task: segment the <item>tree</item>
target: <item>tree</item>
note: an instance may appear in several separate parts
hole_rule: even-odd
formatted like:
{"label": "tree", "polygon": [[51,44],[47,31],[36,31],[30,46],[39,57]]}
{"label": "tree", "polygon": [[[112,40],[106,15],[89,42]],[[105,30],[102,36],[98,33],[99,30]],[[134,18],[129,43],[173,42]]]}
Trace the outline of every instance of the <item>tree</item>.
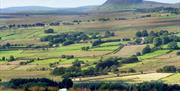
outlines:
{"label": "tree", "polygon": [[177,44],[177,42],[170,42],[168,45],[169,50],[170,49],[174,49],[172,50],[177,49],[179,48]]}
{"label": "tree", "polygon": [[137,37],[135,41],[137,44],[141,44],[142,40],[143,39],[138,38]]}
{"label": "tree", "polygon": [[136,37],[142,37],[142,33],[139,31],[137,32],[136,33]]}
{"label": "tree", "polygon": [[148,34],[147,30],[143,30],[142,33],[143,38],[144,37],[148,36]]}
{"label": "tree", "polygon": [[168,36],[162,36],[161,39],[162,40],[162,44],[167,44],[170,40]]}
{"label": "tree", "polygon": [[142,50],[142,54],[150,53],[151,51],[151,49],[149,45],[148,45]]}
{"label": "tree", "polygon": [[161,45],[162,43],[162,42],[161,38],[154,38],[153,43],[155,47],[157,47]]}
{"label": "tree", "polygon": [[79,61],[78,59],[76,60],[72,63],[74,67],[81,67],[81,64],[85,62],[81,61]]}
{"label": "tree", "polygon": [[62,75],[66,72],[66,68],[62,67],[58,68],[56,68],[52,70],[51,74],[56,75],[57,76]]}
{"label": "tree", "polygon": [[95,70],[97,70],[93,67],[90,67],[90,68],[83,70],[83,75],[91,76],[96,74]]}
{"label": "tree", "polygon": [[71,79],[67,78],[66,78],[62,80],[62,83],[63,87],[68,89],[72,87],[73,85],[73,81]]}
{"label": "tree", "polygon": [[86,47],[82,47],[81,49],[85,51],[87,51],[91,48],[88,46]]}
{"label": "tree", "polygon": [[101,39],[97,40],[95,40],[92,44],[92,46],[96,46],[102,43]]}
{"label": "tree", "polygon": [[9,59],[9,61],[15,61],[15,57],[14,56],[10,56]]}
{"label": "tree", "polygon": [[3,61],[7,60],[6,59],[3,55],[2,60]]}
{"label": "tree", "polygon": [[104,36],[107,37],[114,36],[114,33],[109,31],[106,31]]}

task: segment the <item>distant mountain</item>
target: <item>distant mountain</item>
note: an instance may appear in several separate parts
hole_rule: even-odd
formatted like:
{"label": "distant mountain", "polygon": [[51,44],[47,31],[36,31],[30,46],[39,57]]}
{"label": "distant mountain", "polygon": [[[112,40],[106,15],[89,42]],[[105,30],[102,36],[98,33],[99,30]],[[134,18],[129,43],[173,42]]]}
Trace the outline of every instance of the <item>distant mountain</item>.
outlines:
{"label": "distant mountain", "polygon": [[137,0],[108,0],[96,10],[98,10],[98,12],[114,11],[129,10],[133,10],[141,8],[148,8],[163,7],[178,7],[179,4],[173,4],[163,3],[151,1]]}
{"label": "distant mountain", "polygon": [[5,8],[0,10],[1,13],[11,13],[24,12],[35,12],[44,11],[48,11],[57,10],[57,8],[46,7],[38,6],[26,6],[22,7],[15,7]]}
{"label": "distant mountain", "polygon": [[86,13],[93,10],[99,6],[88,6],[73,8],[53,8],[49,7],[33,6],[26,6],[24,7],[15,7],[0,9],[0,13],[3,14],[66,14],[64,15],[69,14],[79,14]]}
{"label": "distant mountain", "polygon": [[146,8],[164,7],[173,7],[180,8],[180,3],[175,4],[171,4],[156,2],[152,1],[136,0],[107,0],[103,5],[97,6],[89,6],[73,8],[55,8],[47,7],[35,6],[19,7],[15,7],[0,9],[0,14],[59,14],[63,15],[80,14],[86,14],[90,12],[92,13],[95,12],[108,12],[117,11],[132,10]]}

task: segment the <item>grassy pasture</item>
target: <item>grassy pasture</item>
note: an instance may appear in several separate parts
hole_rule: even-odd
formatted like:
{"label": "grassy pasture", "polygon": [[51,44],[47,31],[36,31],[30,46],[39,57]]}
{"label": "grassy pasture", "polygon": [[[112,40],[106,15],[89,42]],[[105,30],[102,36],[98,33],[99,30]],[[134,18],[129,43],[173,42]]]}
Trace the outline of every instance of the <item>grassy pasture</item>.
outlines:
{"label": "grassy pasture", "polygon": [[159,51],[155,51],[141,56],[139,56],[140,61],[141,60],[153,58],[159,56],[166,54],[170,52],[169,50],[157,50]]}
{"label": "grassy pasture", "polygon": [[149,59],[142,60],[141,62],[129,64],[121,65],[123,66],[119,69],[124,70],[126,70],[130,68],[132,68],[136,70],[136,71],[151,72],[156,72],[156,70],[165,66],[169,65],[173,65],[177,67],[178,68],[180,68],[180,66],[179,61],[180,57],[176,55],[176,51],[173,51],[173,52],[166,54],[157,56],[153,58]]}
{"label": "grassy pasture", "polygon": [[112,51],[118,48],[120,46],[106,46],[100,47],[102,46],[98,47],[96,47],[89,50],[92,51]]}
{"label": "grassy pasture", "polygon": [[0,71],[0,78],[4,80],[2,81],[6,81],[11,79],[20,78],[46,78],[53,79],[56,80],[61,78],[59,77],[57,77],[51,76],[49,71],[28,71],[18,70],[20,71],[16,70],[9,70],[11,71],[3,70],[5,71]]}
{"label": "grassy pasture", "polygon": [[171,73],[151,73],[147,74],[133,75],[120,77],[106,78],[102,80],[109,81],[115,81],[120,80],[130,82],[136,82],[137,83],[146,81],[159,80],[162,78],[172,75]]}
{"label": "grassy pasture", "polygon": [[180,77],[180,73],[175,73],[177,74],[174,74],[170,76],[163,78],[162,80],[166,82],[166,83],[177,84],[177,83],[180,84],[180,79],[179,79]]}

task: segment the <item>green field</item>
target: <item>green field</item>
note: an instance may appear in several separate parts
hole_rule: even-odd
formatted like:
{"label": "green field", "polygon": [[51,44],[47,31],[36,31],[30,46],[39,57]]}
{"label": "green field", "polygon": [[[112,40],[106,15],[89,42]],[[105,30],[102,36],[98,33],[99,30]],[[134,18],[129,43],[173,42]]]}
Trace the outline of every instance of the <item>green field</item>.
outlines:
{"label": "green field", "polygon": [[139,56],[139,59],[144,60],[145,59],[149,59],[159,56],[164,55],[172,51],[168,50],[157,50],[159,51],[155,51],[151,53],[146,54],[142,56]]}
{"label": "green field", "polygon": [[178,78],[180,78],[180,74],[178,73],[164,78],[163,79],[161,79],[167,83],[171,83],[172,84],[176,83],[180,83],[180,79]]}

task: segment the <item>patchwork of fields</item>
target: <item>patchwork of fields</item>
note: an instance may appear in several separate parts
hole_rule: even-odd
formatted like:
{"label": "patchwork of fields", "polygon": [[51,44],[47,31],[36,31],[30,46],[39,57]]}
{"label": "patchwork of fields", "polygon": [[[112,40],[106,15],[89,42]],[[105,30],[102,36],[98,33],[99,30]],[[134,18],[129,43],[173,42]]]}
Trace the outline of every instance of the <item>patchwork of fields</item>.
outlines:
{"label": "patchwork of fields", "polygon": [[[44,27],[22,28],[16,29],[0,30],[0,45],[3,45],[9,43],[12,45],[19,44],[21,48],[8,49],[0,50],[0,59],[4,57],[8,59],[10,56],[14,56],[16,59],[16,61],[11,62],[0,60],[0,79],[3,81],[7,81],[14,78],[47,78],[55,80],[59,80],[62,78],[59,76],[55,76],[51,75],[51,71],[53,70],[52,65],[56,67],[63,67],[67,68],[73,65],[71,64],[77,60],[84,62],[81,69],[86,69],[90,67],[95,67],[98,62],[105,58],[112,57],[120,57],[124,58],[129,57],[143,51],[147,44],[143,44],[139,45],[129,44],[129,42],[134,42],[136,38],[136,32],[138,31],[147,30],[148,32],[153,31],[167,30],[167,31],[176,33],[180,38],[180,25],[179,27],[180,19],[180,15],[176,15],[168,16],[166,14],[161,16],[156,13],[152,13],[152,17],[144,18],[137,18],[142,16],[141,12],[136,14],[131,13],[127,16],[123,14],[118,13],[112,18],[122,15],[121,17],[126,17],[128,20],[121,20],[117,21],[112,19],[106,22],[98,21],[91,22],[87,22],[87,20],[93,19],[97,20],[100,16],[95,18],[95,15],[82,17],[76,16],[54,16],[48,19],[47,16],[38,17],[21,19],[22,18],[14,19],[9,19],[5,22],[8,24],[12,24],[16,23],[19,24],[23,23],[46,22],[51,22],[56,19],[56,20],[71,21],[78,18],[82,20],[83,23],[72,25],[68,25],[52,26]],[[122,64],[118,69],[122,71],[125,71],[131,68],[135,69],[137,72],[137,74],[123,74],[118,77],[113,73],[108,73],[107,75],[81,78],[81,80],[98,80],[103,81],[120,80],[130,82],[139,82],[155,80],[161,80],[167,83],[180,83],[180,77],[179,73],[156,73],[156,70],[163,67],[167,65],[173,65],[179,69],[180,69],[180,56],[176,55],[180,50],[179,49],[173,50],[166,49],[164,50],[156,50],[150,53],[138,56],[139,62],[127,64]],[[95,47],[92,47],[92,42],[96,40],[92,40],[73,44],[65,46],[61,45],[55,47],[51,47],[47,49],[41,48],[35,48],[29,49],[24,46],[48,46],[50,42],[41,42],[40,39],[45,36],[55,35],[57,34],[75,32],[80,32],[91,33],[98,32],[103,35],[105,31],[111,31],[115,33],[115,36],[101,39],[106,40],[121,39],[120,41],[103,43]],[[44,33],[44,29],[45,30],[50,28],[54,29],[55,33],[49,34]],[[67,58],[62,58],[63,55],[73,55],[74,57],[69,59]],[[88,51],[82,50],[83,47],[90,47]],[[122,40],[123,38],[127,38],[131,40],[125,41]],[[29,60],[33,61],[24,65],[23,62],[28,62]],[[169,45],[163,45],[162,48],[167,48]],[[180,42],[177,42],[178,46],[180,47]],[[141,74],[145,72],[147,74]],[[147,45],[152,45],[151,43]],[[149,13],[145,14],[148,15]]]}

